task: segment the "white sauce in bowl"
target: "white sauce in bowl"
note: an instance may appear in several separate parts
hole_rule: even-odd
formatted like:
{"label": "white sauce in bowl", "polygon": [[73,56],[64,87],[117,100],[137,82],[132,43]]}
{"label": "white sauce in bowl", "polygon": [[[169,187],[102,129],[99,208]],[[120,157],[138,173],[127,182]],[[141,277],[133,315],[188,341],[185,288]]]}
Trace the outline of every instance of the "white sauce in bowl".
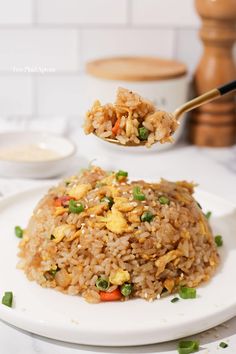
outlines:
{"label": "white sauce in bowl", "polygon": [[30,144],[32,145],[21,145],[12,147],[0,148],[0,158],[1,160],[22,161],[40,161],[53,160],[58,158],[62,156],[57,152],[53,150],[41,147],[38,145]]}

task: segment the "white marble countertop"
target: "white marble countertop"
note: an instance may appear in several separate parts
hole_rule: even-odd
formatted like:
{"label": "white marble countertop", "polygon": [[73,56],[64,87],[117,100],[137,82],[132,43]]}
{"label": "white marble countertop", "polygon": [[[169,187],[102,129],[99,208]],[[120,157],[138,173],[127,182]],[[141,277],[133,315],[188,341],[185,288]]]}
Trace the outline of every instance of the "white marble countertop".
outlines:
{"label": "white marble countertop", "polygon": [[[78,149],[78,154],[70,173],[88,165],[88,163],[94,160],[94,164],[100,165],[107,168],[118,168],[127,169],[130,173],[131,177],[137,175],[148,178],[154,175],[156,178],[162,177],[173,180],[178,179],[182,179],[193,180],[200,184],[201,188],[230,200],[236,204],[236,146],[229,148],[218,149],[200,148],[193,146],[188,146],[183,143],[179,143],[170,149],[160,152],[150,152],[140,153],[124,150],[122,151],[112,148],[107,149],[104,144],[99,142],[93,137],[85,137],[78,131],[70,137],[77,143]],[[120,347],[116,348],[94,347],[70,344],[44,338],[28,333],[12,327],[0,321],[0,354],[75,354],[86,353],[90,354],[101,353],[162,353],[169,354],[177,353],[176,348],[176,342],[136,347],[122,348]],[[236,317],[231,320],[211,330],[190,338],[199,338],[201,346],[201,353],[236,353],[236,348]],[[0,178],[0,196],[8,195],[23,189],[27,189],[46,182],[37,180],[32,181],[28,180],[6,179]],[[135,171],[132,162],[138,158],[140,166],[140,171]],[[224,349],[217,348],[221,340],[229,344],[228,348]]]}

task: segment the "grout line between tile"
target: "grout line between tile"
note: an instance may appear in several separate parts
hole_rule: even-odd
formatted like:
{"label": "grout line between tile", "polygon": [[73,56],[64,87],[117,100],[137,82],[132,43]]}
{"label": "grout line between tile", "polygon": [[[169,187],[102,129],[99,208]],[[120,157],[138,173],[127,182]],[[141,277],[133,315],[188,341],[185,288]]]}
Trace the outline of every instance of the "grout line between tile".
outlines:
{"label": "grout line between tile", "polygon": [[[51,30],[55,29],[60,30],[58,29],[64,30],[81,29],[85,30],[94,29],[100,30],[111,29],[127,29],[127,23],[117,24],[112,23],[108,24],[96,24],[90,23],[84,24],[70,23],[72,24],[60,23],[54,23],[49,24],[45,23],[39,23],[35,22],[32,26],[32,24],[0,24],[0,30],[17,30],[34,29],[36,25],[38,29],[46,30],[45,29]],[[133,24],[128,28],[136,30],[146,30],[151,29],[149,30],[161,29],[166,30],[176,28],[180,30],[198,30],[200,25],[190,25],[182,26],[184,25],[162,24]],[[37,21],[37,16],[32,14],[34,17],[35,21]]]}
{"label": "grout line between tile", "polygon": [[33,0],[31,1],[32,7],[32,23],[34,27],[37,23],[37,19],[38,7],[38,0]]}
{"label": "grout line between tile", "polygon": [[83,71],[84,69],[84,37],[83,33],[84,34],[82,29],[78,30],[77,47],[78,45],[77,51],[78,59],[78,63],[79,71]]}
{"label": "grout line between tile", "polygon": [[128,28],[132,26],[132,11],[133,5],[132,0],[126,0],[126,16],[127,26]]}
{"label": "grout line between tile", "polygon": [[179,29],[175,28],[173,29],[174,33],[173,35],[174,37],[173,43],[172,54],[174,59],[177,59],[178,49],[179,38],[178,33],[179,35],[178,30]]}
{"label": "grout line between tile", "polygon": [[82,75],[84,72],[84,70],[80,69],[76,70],[64,71],[58,71],[51,73],[49,72],[45,74],[38,73],[36,72],[32,73],[28,73],[28,74],[23,72],[21,73],[16,73],[11,70],[0,70],[0,76],[8,76],[27,77],[44,77],[69,76]]}

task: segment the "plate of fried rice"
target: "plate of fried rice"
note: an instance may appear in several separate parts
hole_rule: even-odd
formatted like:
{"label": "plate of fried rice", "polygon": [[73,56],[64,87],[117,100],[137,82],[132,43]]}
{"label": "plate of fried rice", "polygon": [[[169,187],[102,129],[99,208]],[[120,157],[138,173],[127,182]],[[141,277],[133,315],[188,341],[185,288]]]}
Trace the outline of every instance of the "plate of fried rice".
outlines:
{"label": "plate of fried rice", "polygon": [[95,166],[67,178],[54,187],[43,187],[20,193],[4,199],[0,202],[1,215],[0,224],[2,243],[0,250],[0,292],[3,297],[0,307],[0,318],[5,321],[22,329],[47,337],[74,343],[113,346],[141,345],[176,339],[197,333],[219,324],[236,315],[236,243],[235,232],[236,228],[235,207],[223,199],[195,188],[195,184],[184,181],[175,182],[150,178],[150,182],[139,179],[129,182],[127,170],[107,171]]}

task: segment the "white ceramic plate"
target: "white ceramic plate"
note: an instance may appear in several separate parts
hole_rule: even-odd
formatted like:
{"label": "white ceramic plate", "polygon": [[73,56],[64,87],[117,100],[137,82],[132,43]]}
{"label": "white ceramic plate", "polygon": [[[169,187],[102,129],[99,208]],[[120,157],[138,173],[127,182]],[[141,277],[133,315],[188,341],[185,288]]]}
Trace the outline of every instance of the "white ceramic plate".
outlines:
{"label": "white ceramic plate", "polygon": [[65,172],[70,165],[73,157],[76,151],[75,145],[69,140],[63,137],[43,132],[9,132],[9,133],[0,133],[0,149],[15,148],[22,146],[29,146],[33,145],[42,149],[48,149],[53,151],[59,155],[54,158],[49,160],[33,161],[24,161],[4,160],[0,158],[0,176],[19,178],[48,178],[57,176]]}
{"label": "white ceramic plate", "polygon": [[210,282],[197,290],[197,299],[191,300],[181,300],[174,304],[170,302],[172,296],[149,303],[143,300],[135,300],[124,302],[103,303],[96,305],[86,303],[81,297],[65,295],[51,289],[44,289],[35,283],[27,280],[23,272],[16,269],[17,259],[17,246],[19,241],[14,234],[14,225],[25,226],[36,203],[46,191],[44,187],[3,199],[0,203],[0,237],[1,241],[0,254],[0,296],[6,291],[14,291],[14,308],[9,308],[0,304],[0,318],[5,321],[22,329],[47,337],[70,342],[83,344],[113,346],[140,345],[161,342],[187,336],[210,328],[236,315],[236,210],[233,205],[222,199],[202,191],[197,191],[196,196],[197,200],[204,206],[204,210],[211,210],[213,214],[211,222],[215,234],[218,233],[223,235],[224,245],[220,250],[221,264],[216,274]]}

